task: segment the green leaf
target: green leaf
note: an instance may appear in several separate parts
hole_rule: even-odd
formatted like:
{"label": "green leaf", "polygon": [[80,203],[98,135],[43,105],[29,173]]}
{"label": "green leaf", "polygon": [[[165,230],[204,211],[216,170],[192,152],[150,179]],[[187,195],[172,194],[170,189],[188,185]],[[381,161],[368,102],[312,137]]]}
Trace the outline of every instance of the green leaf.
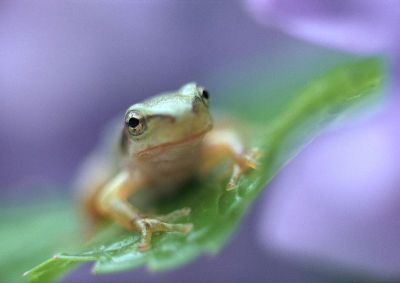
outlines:
{"label": "green leaf", "polygon": [[[152,249],[144,253],[138,252],[136,248],[139,238],[138,233],[129,233],[115,225],[111,225],[103,230],[89,245],[73,253],[62,253],[33,268],[26,274],[30,282],[49,282],[80,262],[95,261],[94,272],[103,273],[121,271],[145,265],[154,270],[170,269],[179,266],[204,253],[217,253],[227,241],[248,207],[257,195],[278,171],[284,165],[329,122],[338,117],[346,110],[369,97],[376,97],[369,94],[376,92],[381,84],[383,71],[380,61],[376,59],[364,59],[338,68],[311,82],[301,91],[291,96],[290,100],[283,101],[269,107],[267,101],[260,107],[255,104],[254,111],[264,111],[267,118],[272,112],[274,118],[264,122],[258,128],[257,135],[252,136],[251,144],[260,148],[264,153],[260,160],[259,169],[251,171],[240,179],[237,190],[227,192],[224,183],[220,179],[218,169],[210,178],[192,183],[171,201],[159,205],[159,211],[166,212],[185,207],[191,207],[192,214],[181,221],[194,223],[194,228],[190,234],[186,236],[174,233],[164,233],[155,236],[152,242]],[[247,90],[248,97],[251,101],[251,90]]]}
{"label": "green leaf", "polygon": [[59,249],[67,249],[71,247],[73,242],[79,243],[79,236],[76,232],[78,228],[77,218],[69,202],[59,197],[57,199],[51,198],[39,202],[35,201],[31,201],[31,203],[2,203],[0,217],[0,282],[22,282],[22,273],[34,265],[52,255]]}

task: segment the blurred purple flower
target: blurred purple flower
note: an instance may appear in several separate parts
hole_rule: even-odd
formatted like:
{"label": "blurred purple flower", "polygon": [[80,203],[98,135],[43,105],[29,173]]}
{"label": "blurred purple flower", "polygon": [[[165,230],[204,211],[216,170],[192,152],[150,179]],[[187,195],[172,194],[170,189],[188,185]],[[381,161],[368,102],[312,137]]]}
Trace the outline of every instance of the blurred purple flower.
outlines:
{"label": "blurred purple flower", "polygon": [[340,264],[346,264],[383,275],[399,275],[400,259],[400,248],[399,244],[400,230],[399,211],[400,205],[400,176],[398,171],[400,152],[400,130],[398,126],[398,116],[393,113],[382,113],[376,117],[326,134],[314,142],[287,167],[275,180],[271,188],[272,194],[266,202],[262,216],[262,225],[261,238],[264,244],[292,254],[311,256],[328,259]]}
{"label": "blurred purple flower", "polygon": [[379,114],[322,136],[316,140],[303,152],[275,179],[261,219],[261,239],[265,245],[289,253],[331,261],[382,276],[400,276],[400,176],[399,172],[400,164],[400,114],[397,108],[400,76],[397,72],[399,65],[399,50],[397,46],[400,39],[400,6],[398,1],[358,0],[347,1],[311,0],[294,1],[288,0],[249,0],[247,5],[259,22],[278,27],[290,34],[327,46],[362,53],[380,52],[388,55],[391,59],[392,80],[390,101]]}
{"label": "blurred purple flower", "polygon": [[399,44],[395,35],[399,33],[400,17],[400,7],[397,0],[387,0],[383,1],[373,0],[341,0],[337,1],[325,0],[303,0],[299,1],[287,0],[248,0],[249,8],[259,22],[275,26],[294,36],[328,46],[365,53],[392,49]]}

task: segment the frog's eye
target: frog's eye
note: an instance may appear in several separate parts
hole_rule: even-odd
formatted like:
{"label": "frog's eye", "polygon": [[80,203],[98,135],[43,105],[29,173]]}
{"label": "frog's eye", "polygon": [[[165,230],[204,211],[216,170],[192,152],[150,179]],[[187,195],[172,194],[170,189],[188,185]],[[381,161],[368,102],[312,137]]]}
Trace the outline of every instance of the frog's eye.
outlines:
{"label": "frog's eye", "polygon": [[210,98],[209,92],[205,89],[201,89],[200,94],[202,99],[204,103],[208,106],[209,102],[209,98]]}
{"label": "frog's eye", "polygon": [[203,89],[201,94],[204,99],[208,100],[210,96],[208,91],[204,89]]}
{"label": "frog's eye", "polygon": [[136,111],[130,111],[126,114],[125,119],[125,123],[128,129],[128,130],[131,135],[137,136],[143,133],[146,128],[146,122],[142,114]]}

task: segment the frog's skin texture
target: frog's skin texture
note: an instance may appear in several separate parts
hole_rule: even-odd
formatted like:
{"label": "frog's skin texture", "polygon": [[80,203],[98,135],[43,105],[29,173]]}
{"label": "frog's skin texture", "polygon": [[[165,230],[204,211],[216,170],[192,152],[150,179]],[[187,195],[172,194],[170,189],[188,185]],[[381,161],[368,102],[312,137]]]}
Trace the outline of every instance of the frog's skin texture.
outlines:
{"label": "frog's skin texture", "polygon": [[94,151],[82,168],[78,183],[82,203],[88,215],[94,220],[110,218],[129,230],[140,231],[142,239],[138,249],[144,251],[150,248],[152,233],[157,232],[178,232],[186,234],[191,230],[193,224],[172,224],[175,220],[190,213],[190,208],[182,208],[167,215],[155,216],[146,215],[127,200],[141,189],[151,190],[151,194],[162,194],[180,187],[195,175],[209,171],[224,158],[231,160],[231,177],[226,186],[227,190],[234,189],[239,177],[246,171],[255,167],[256,150],[246,150],[239,135],[232,128],[220,126],[214,128],[209,110],[209,93],[204,89],[193,82],[182,86],[178,91],[159,95],[129,107],[119,129],[117,135],[107,134],[115,137],[112,141],[106,137],[107,142]]}

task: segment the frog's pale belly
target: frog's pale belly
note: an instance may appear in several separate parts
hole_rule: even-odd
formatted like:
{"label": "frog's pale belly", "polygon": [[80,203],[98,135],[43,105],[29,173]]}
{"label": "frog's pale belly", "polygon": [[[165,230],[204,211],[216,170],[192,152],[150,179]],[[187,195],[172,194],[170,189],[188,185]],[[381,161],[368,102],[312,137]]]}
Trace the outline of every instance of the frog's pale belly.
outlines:
{"label": "frog's pale belly", "polygon": [[136,159],[133,165],[139,170],[149,186],[149,188],[152,188],[163,191],[170,191],[177,188],[193,176],[199,166],[202,141],[204,135],[202,135],[193,140],[174,145],[168,148],[158,150],[158,151],[141,158]]}

